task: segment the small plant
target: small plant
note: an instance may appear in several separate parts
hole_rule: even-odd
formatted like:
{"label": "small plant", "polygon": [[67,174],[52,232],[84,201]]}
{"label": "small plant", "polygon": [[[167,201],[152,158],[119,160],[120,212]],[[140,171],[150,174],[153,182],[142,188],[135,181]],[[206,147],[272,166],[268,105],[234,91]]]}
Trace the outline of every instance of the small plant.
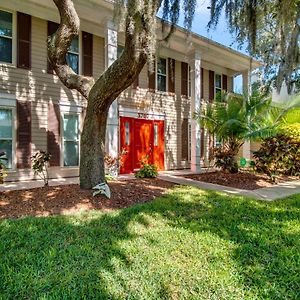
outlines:
{"label": "small plant", "polygon": [[49,172],[48,174],[49,163],[51,156],[50,154],[44,151],[38,151],[36,154],[31,157],[32,163],[32,169],[34,170],[34,174],[40,177],[44,182],[44,186],[48,186],[49,182]]}
{"label": "small plant", "polygon": [[148,156],[146,156],[145,159],[144,159],[140,161],[141,167],[135,174],[135,177],[138,178],[156,178],[158,174],[157,167],[157,166],[153,164],[149,164],[148,161]]}
{"label": "small plant", "polygon": [[0,152],[0,184],[3,184],[4,180],[4,179],[7,175],[6,168],[6,164],[7,160],[6,156],[4,152]]}
{"label": "small plant", "polygon": [[105,171],[107,180],[111,180],[115,178],[118,174],[118,171],[120,167],[123,163],[122,158],[123,160],[123,156],[127,154],[127,151],[124,149],[122,149],[120,155],[117,157],[113,157],[107,154],[105,154],[104,159],[105,167]]}
{"label": "small plant", "polygon": [[93,186],[94,193],[93,191],[93,196],[95,196],[100,194],[105,195],[109,200],[111,197],[111,192],[109,187],[107,183],[106,182],[98,184],[94,188]]}
{"label": "small plant", "polygon": [[225,171],[227,171],[230,173],[238,173],[239,168],[236,159],[236,155],[235,151],[233,151],[228,147],[222,146],[224,147],[219,147],[214,149],[215,164],[213,166],[218,167]]}

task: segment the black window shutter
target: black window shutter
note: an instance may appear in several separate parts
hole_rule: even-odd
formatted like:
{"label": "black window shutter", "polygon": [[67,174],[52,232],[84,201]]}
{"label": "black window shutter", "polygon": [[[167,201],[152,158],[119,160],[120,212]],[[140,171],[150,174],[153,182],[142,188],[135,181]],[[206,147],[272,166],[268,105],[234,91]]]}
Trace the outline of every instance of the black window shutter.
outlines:
{"label": "black window shutter", "polygon": [[214,96],[215,88],[215,83],[214,85],[215,77],[214,79],[215,75],[215,72],[210,70],[209,71],[209,100],[211,103],[214,99],[215,95]]}
{"label": "black window shutter", "polygon": [[51,153],[50,166],[60,166],[60,113],[59,104],[53,104],[49,101],[48,110],[48,120],[47,141],[47,150],[50,155]]}
{"label": "black window shutter", "polygon": [[[55,33],[57,30],[59,26],[59,24],[57,23],[53,23],[55,22],[48,21],[47,28],[47,36],[49,36]],[[51,74],[54,74],[54,72],[53,68],[50,63],[48,59],[47,60],[47,72]]]}
{"label": "black window shutter", "polygon": [[182,141],[182,160],[188,160],[189,142],[188,137],[189,139],[189,125],[188,118],[184,118],[182,121],[181,131]]}
{"label": "black window shutter", "polygon": [[227,82],[227,75],[223,74],[222,77],[222,85],[224,91],[225,89],[226,93],[228,91]]}
{"label": "black window shutter", "polygon": [[188,96],[188,64],[184,62],[182,62],[181,65],[181,94],[184,96]]}
{"label": "black window shutter", "polygon": [[204,70],[205,69],[201,68],[201,99],[204,99]]}
{"label": "black window shutter", "polygon": [[18,12],[17,15],[17,67],[20,68],[27,69],[31,69],[31,16],[23,13]]}
{"label": "black window shutter", "polygon": [[82,36],[83,54],[83,75],[86,76],[93,76],[93,35],[89,33],[86,32],[82,32]]}
{"label": "black window shutter", "polygon": [[17,168],[23,169],[24,168],[30,168],[31,164],[31,102],[27,101],[17,101],[17,145],[16,149],[17,163]]}

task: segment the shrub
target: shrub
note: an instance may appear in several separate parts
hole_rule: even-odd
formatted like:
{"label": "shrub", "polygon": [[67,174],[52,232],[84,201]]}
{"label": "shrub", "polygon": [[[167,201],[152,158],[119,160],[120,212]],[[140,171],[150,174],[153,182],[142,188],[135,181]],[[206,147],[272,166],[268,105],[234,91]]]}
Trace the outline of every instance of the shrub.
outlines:
{"label": "shrub", "polygon": [[112,180],[113,179],[117,176],[120,166],[122,166],[123,162],[123,158],[127,153],[128,152],[124,149],[123,148],[119,156],[117,157],[113,157],[107,154],[106,153],[104,157],[105,169],[106,177],[108,180]]}
{"label": "shrub", "polygon": [[5,154],[6,153],[2,152],[0,154],[0,184],[3,184],[4,180],[4,179],[7,175],[6,170],[6,164],[7,158],[6,160]]}
{"label": "shrub", "polygon": [[285,124],[280,126],[279,131],[282,134],[289,137],[294,141],[300,142],[300,123],[294,123],[292,124]]}
{"label": "shrub", "polygon": [[238,164],[236,160],[236,153],[229,148],[225,147],[219,147],[214,149],[214,155],[215,161],[214,166],[220,168],[225,171],[229,171],[231,173],[237,173],[239,169]]}
{"label": "shrub", "polygon": [[49,163],[51,156],[50,154],[44,151],[38,151],[36,154],[31,157],[32,163],[32,169],[33,169],[35,174],[41,178],[44,182],[44,186],[48,186],[49,180],[49,172],[48,174]]}
{"label": "shrub", "polygon": [[148,157],[147,155],[145,159],[140,161],[141,167],[135,174],[135,177],[138,178],[156,178],[158,174],[157,170],[157,166],[153,164],[149,164],[148,161]]}
{"label": "shrub", "polygon": [[282,174],[294,176],[300,176],[300,140],[295,139],[294,135],[289,136],[281,133],[276,136],[271,138],[265,139],[261,145],[261,147],[258,151],[254,152],[255,165],[255,169],[260,172],[267,174],[274,182],[277,175]]}

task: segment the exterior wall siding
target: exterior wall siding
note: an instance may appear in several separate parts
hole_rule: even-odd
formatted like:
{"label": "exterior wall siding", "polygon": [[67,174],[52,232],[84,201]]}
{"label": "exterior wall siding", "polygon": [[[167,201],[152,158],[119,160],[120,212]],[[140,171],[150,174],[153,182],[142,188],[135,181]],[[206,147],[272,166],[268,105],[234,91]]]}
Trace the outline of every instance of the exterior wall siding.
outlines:
{"label": "exterior wall siding", "polygon": [[[57,103],[62,102],[76,105],[85,106],[86,102],[78,92],[71,91],[62,84],[57,76],[47,73],[47,20],[32,17],[32,41],[31,50],[32,66],[31,70],[26,70],[0,63],[0,94],[15,95],[16,100],[31,102],[31,150],[32,154],[39,150],[47,150],[48,110],[48,102]],[[191,119],[191,98],[181,96],[181,61],[176,60],[175,67],[175,93],[161,92],[148,92],[148,66],[145,66],[139,76],[139,85],[137,89],[129,88],[119,97],[119,104],[120,108],[144,111],[153,111],[161,116],[165,116],[165,165],[166,169],[190,168],[190,161],[182,159],[182,125],[183,119]],[[93,34],[93,75],[97,79],[105,69],[105,38]],[[227,74],[228,70],[224,68],[215,66],[205,61],[203,67],[203,76],[204,100],[209,98],[209,69],[222,73]],[[51,178],[78,176],[79,172],[77,167],[66,168],[62,167],[50,167],[50,174]],[[35,174],[29,169],[15,169],[10,172],[7,181],[33,179]],[[232,88],[232,77],[228,76],[228,89]],[[208,147],[208,138],[206,134],[204,142],[206,150]]]}

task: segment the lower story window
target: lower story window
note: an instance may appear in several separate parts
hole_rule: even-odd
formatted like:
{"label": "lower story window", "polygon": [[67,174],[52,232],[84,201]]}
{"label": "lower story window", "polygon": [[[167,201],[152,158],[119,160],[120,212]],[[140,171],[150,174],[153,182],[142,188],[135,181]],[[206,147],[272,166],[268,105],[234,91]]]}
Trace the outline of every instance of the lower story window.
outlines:
{"label": "lower story window", "polygon": [[63,149],[64,151],[63,156],[64,162],[64,166],[78,166],[79,164],[79,115],[77,114],[64,114],[63,119]]}
{"label": "lower story window", "polygon": [[0,153],[5,153],[5,156],[7,160],[6,165],[8,169],[12,168],[13,148],[13,117],[12,110],[10,109],[4,109],[0,108]]}

